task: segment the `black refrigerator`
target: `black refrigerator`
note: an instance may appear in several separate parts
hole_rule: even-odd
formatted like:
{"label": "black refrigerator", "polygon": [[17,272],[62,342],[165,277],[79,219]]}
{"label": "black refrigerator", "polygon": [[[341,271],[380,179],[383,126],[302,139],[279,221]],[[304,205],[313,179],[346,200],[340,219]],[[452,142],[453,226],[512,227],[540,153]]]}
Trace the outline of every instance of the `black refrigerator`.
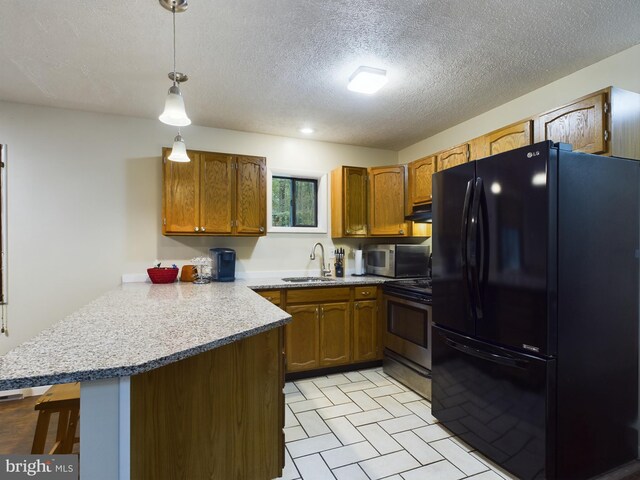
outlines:
{"label": "black refrigerator", "polygon": [[543,142],[454,167],[433,175],[433,287],[432,412],[442,424],[480,452],[521,479],[586,479],[638,458],[638,377],[640,161],[571,152],[570,146]]}

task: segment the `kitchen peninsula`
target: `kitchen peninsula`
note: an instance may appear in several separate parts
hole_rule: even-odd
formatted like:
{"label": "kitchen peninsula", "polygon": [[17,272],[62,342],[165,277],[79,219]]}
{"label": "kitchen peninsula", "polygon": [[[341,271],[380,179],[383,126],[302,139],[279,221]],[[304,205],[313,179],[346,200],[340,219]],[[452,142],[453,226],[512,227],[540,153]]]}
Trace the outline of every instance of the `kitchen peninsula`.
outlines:
{"label": "kitchen peninsula", "polygon": [[282,432],[284,409],[282,390],[284,378],[282,326],[290,321],[290,316],[240,283],[218,283],[202,286],[187,284],[154,285],[138,283],[124,285],[107,293],[0,358],[0,390],[81,381],[81,478],[101,479],[186,478],[274,478],[279,476],[283,465],[284,441]]}

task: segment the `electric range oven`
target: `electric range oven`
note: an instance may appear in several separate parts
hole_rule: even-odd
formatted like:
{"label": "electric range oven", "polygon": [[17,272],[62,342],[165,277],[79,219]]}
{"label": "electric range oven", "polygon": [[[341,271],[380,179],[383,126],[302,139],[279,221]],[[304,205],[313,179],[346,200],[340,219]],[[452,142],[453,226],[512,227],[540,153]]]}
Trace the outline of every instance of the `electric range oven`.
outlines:
{"label": "electric range oven", "polygon": [[385,322],[385,328],[383,339],[384,348],[383,371],[429,400],[431,396],[431,280],[426,278],[386,282],[383,286]]}

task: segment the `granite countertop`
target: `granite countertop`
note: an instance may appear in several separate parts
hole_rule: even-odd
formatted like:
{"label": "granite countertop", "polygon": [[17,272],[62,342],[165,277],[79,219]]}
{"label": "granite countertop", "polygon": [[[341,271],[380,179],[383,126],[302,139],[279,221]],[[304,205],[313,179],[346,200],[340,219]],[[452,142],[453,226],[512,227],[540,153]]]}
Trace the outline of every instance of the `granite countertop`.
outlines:
{"label": "granite countertop", "polygon": [[61,383],[93,380],[138,374],[285,324],[291,320],[289,315],[248,288],[247,282],[201,284],[181,283],[155,285],[144,283],[130,283],[108,292],[0,358],[0,390],[5,390]]}

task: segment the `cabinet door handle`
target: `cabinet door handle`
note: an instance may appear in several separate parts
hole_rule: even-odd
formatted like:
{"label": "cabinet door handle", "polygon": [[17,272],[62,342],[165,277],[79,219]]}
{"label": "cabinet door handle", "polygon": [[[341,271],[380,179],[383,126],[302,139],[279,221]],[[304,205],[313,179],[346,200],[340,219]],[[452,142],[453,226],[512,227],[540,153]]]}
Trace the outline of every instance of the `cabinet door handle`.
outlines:
{"label": "cabinet door handle", "polygon": [[359,303],[355,303],[355,308],[357,309],[361,308],[360,307]]}
{"label": "cabinet door handle", "polygon": [[259,229],[260,232],[264,232],[265,231],[264,227],[261,226]]}
{"label": "cabinet door handle", "polygon": [[361,295],[366,296],[370,295],[371,292],[367,291],[363,291],[362,293],[361,291]]}
{"label": "cabinet door handle", "polygon": [[399,232],[399,234],[404,234],[404,230],[402,229],[400,229]]}
{"label": "cabinet door handle", "polygon": [[199,230],[199,227],[195,227],[194,230],[196,232],[200,231]]}
{"label": "cabinet door handle", "polygon": [[347,229],[346,232],[347,234],[351,234],[351,230],[349,229]]}
{"label": "cabinet door handle", "polygon": [[205,231],[205,227],[201,227],[201,231],[204,232]]}
{"label": "cabinet door handle", "polygon": [[264,297],[269,301],[272,301],[273,299],[274,298],[270,296],[266,296],[268,297]]}

